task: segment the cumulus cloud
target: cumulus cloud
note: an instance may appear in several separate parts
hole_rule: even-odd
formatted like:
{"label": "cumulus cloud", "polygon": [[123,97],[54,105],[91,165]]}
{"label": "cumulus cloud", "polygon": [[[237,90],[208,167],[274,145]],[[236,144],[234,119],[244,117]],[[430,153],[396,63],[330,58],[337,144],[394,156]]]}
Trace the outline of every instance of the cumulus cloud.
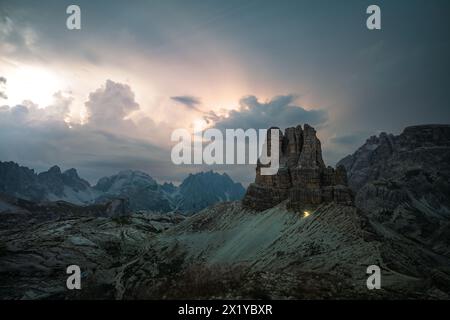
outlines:
{"label": "cumulus cloud", "polygon": [[[155,132],[158,125],[149,119],[140,121],[136,124],[126,117],[139,107],[129,86],[108,80],[104,86],[90,94],[89,100],[86,104],[89,113],[88,122],[84,124],[69,123],[65,121],[70,113],[70,109],[73,99],[60,92],[55,94],[53,104],[45,108],[40,108],[31,101],[24,101],[21,105],[0,107],[0,161],[14,161],[38,170],[45,170],[55,164],[59,165],[64,168],[74,167],[79,169],[81,175],[92,182],[103,176],[113,174],[120,170],[129,169],[145,170],[156,178],[177,180],[178,173],[174,171],[170,159],[170,151],[168,147],[160,147],[151,142],[148,135],[141,133]],[[131,130],[124,134],[127,124]]]}
{"label": "cumulus cloud", "polygon": [[0,110],[3,121],[18,121],[20,125],[28,125],[33,123],[50,121],[57,122],[63,122],[68,118],[70,111],[70,106],[73,100],[71,96],[66,96],[61,92],[56,92],[53,97],[53,103],[45,108],[39,108],[39,106],[30,100],[23,101],[22,104],[11,107],[7,106],[3,106]]}
{"label": "cumulus cloud", "polygon": [[[109,132],[87,125],[73,124],[69,125],[60,118],[48,115],[45,109],[37,109],[32,105],[21,105],[17,106],[0,108],[0,147],[1,161],[15,161],[19,163],[41,171],[55,164],[59,165],[64,168],[74,167],[79,169],[81,175],[92,182],[103,176],[112,174],[125,169],[137,169],[144,170],[157,177],[163,175],[170,176],[170,152],[154,145],[148,141]],[[154,168],[159,168],[159,172]]]}
{"label": "cumulus cloud", "polygon": [[114,127],[116,124],[121,122],[134,111],[139,110],[139,105],[135,100],[135,95],[129,86],[125,84],[117,83],[108,79],[104,86],[91,93],[88,100],[85,104],[88,114],[88,122],[99,127]]}
{"label": "cumulus cloud", "polygon": [[45,108],[46,117],[52,119],[62,120],[66,120],[70,112],[70,107],[73,101],[74,100],[72,96],[66,96],[63,92],[59,91],[53,95],[53,104]]}
{"label": "cumulus cloud", "polygon": [[[129,119],[130,114],[140,107],[135,100],[133,91],[129,86],[108,80],[103,86],[90,94],[86,106],[89,115],[85,124],[67,122],[73,99],[61,92],[55,94],[52,105],[42,108],[30,101],[24,101],[20,106],[0,106],[0,161],[14,161],[42,172],[56,163],[64,169],[77,168],[81,176],[94,183],[101,177],[114,174],[121,170],[129,169],[145,171],[159,181],[181,181],[190,173],[212,169],[204,165],[194,166],[174,166],[171,161],[171,143],[170,138],[173,128],[172,124],[164,122],[159,123],[148,117]],[[233,177],[233,167],[229,173]]]}
{"label": "cumulus cloud", "polygon": [[171,132],[174,130],[172,123],[162,122],[157,122],[143,112],[139,113],[141,110],[139,103],[135,100],[135,95],[132,89],[129,85],[115,82],[108,79],[102,87],[89,94],[89,99],[85,104],[88,115],[86,121],[85,126],[96,130],[101,130],[107,132],[113,132],[114,134],[136,139],[144,139],[157,146],[168,148],[170,141]]}
{"label": "cumulus cloud", "polygon": [[323,110],[307,110],[294,104],[295,97],[291,95],[273,97],[269,102],[261,102],[254,96],[249,96],[245,97],[240,100],[240,106],[238,110],[232,110],[227,116],[218,116],[214,114],[215,127],[221,129],[236,128],[249,129],[247,128],[262,129],[266,129],[272,126],[276,126],[283,128],[291,126],[295,126],[301,123],[308,123],[312,125],[319,125],[327,122],[327,113]]}
{"label": "cumulus cloud", "polygon": [[[61,91],[54,95],[53,104],[45,108],[40,108],[31,101],[25,101],[20,105],[12,107],[6,106],[0,107],[0,148],[1,160],[15,161],[38,170],[45,170],[52,165],[56,164],[64,168],[76,167],[81,175],[92,182],[103,176],[113,174],[120,170],[129,169],[143,170],[160,180],[180,181],[190,172],[212,169],[227,173],[235,179],[248,183],[254,178],[254,167],[248,166],[174,166],[170,159],[171,144],[170,139],[173,123],[157,123],[151,117],[130,117],[136,111],[140,110],[140,106],[136,100],[132,88],[128,85],[107,80],[104,85],[91,93],[86,103],[87,117],[85,124],[67,122],[74,99]],[[316,125],[326,121],[326,113],[321,110],[309,111],[295,105],[293,96],[278,96],[267,102],[261,103],[254,95],[240,99],[240,108],[231,112],[226,116],[219,115],[211,111],[205,112],[201,111],[202,115],[210,124],[219,128],[267,128],[273,125],[284,127],[306,122]],[[196,106],[201,100],[196,98],[189,99],[179,96],[171,99]]]}

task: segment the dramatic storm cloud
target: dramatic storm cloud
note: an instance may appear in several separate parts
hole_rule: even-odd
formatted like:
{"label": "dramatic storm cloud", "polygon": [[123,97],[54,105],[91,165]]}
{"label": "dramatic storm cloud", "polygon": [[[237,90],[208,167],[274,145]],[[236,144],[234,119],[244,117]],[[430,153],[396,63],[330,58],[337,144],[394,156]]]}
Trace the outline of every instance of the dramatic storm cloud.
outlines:
{"label": "dramatic storm cloud", "polygon": [[[154,144],[141,133],[140,128],[131,121],[124,119],[130,112],[138,109],[138,105],[134,100],[134,94],[129,86],[108,80],[105,85],[90,94],[86,106],[89,112],[89,116],[85,124],[68,123],[64,120],[68,117],[72,99],[60,93],[55,94],[53,104],[45,108],[41,108],[29,101],[13,107],[6,106],[0,107],[0,153],[3,161],[7,160],[16,161],[39,170],[45,170],[52,165],[57,164],[65,168],[75,167],[80,170],[81,174],[93,182],[102,176],[111,174],[124,169],[139,169],[152,172],[158,169],[157,176],[163,179],[174,180],[176,176],[165,175],[174,170],[168,162],[170,155],[169,151]],[[157,130],[153,123],[145,122],[145,126],[142,130]]]}
{"label": "dramatic storm cloud", "polygon": [[248,96],[241,99],[239,109],[233,110],[225,116],[212,118],[216,122],[215,126],[220,129],[228,129],[239,128],[246,129],[250,128],[259,129],[266,129],[275,126],[283,128],[300,124],[307,123],[315,126],[323,124],[327,119],[326,111],[322,110],[307,110],[294,104],[295,97],[291,95],[285,96],[278,96],[267,102],[262,103],[254,96]]}
{"label": "dramatic storm cloud", "polygon": [[167,123],[157,124],[149,118],[141,118],[137,120],[127,119],[130,114],[139,110],[139,105],[130,86],[107,79],[104,85],[90,93],[85,105],[88,115],[84,124],[67,122],[70,114],[70,109],[73,99],[59,92],[54,95],[52,104],[42,109],[31,101],[24,101],[22,105],[0,107],[0,147],[1,161],[15,161],[40,171],[46,170],[56,164],[65,169],[76,167],[82,176],[93,183],[103,176],[110,175],[126,169],[144,170],[160,181],[180,181],[190,173],[214,169],[218,171],[227,172],[236,179],[237,176],[245,183],[251,182],[253,172],[243,165],[227,168],[221,166],[209,167],[205,165],[191,166],[175,166],[171,163],[169,142],[171,133],[175,128]]}
{"label": "dramatic storm cloud", "polygon": [[[371,31],[366,28],[366,9],[371,2],[358,0],[338,1],[319,0],[277,1],[232,0],[186,1],[182,0],[160,1],[137,0],[132,3],[116,0],[107,2],[82,0],[77,1],[82,13],[82,30],[70,31],[65,26],[67,2],[0,0],[0,75],[4,81],[0,81],[0,160],[12,160],[37,168],[66,163],[83,170],[91,180],[109,170],[133,168],[144,170],[157,178],[180,179],[187,171],[205,169],[201,167],[175,167],[170,163],[171,133],[176,128],[192,129],[192,124],[206,120],[207,126],[221,128],[252,128],[284,127],[307,123],[316,127],[323,146],[325,161],[331,165],[355,149],[369,136],[381,131],[399,133],[405,126],[428,123],[450,123],[450,109],[447,102],[450,73],[449,1],[421,1],[417,0],[377,1],[382,11],[382,30]],[[234,178],[247,179],[255,174],[252,168],[221,167]]]}

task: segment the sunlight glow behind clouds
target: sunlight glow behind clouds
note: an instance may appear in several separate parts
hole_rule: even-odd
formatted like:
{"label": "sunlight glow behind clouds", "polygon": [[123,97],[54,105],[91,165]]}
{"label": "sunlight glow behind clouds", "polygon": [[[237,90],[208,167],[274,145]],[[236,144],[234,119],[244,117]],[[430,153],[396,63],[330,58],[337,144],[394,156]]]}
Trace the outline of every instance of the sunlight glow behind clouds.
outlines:
{"label": "sunlight glow behind clouds", "polygon": [[7,103],[11,105],[17,105],[22,103],[26,100],[30,100],[35,103],[40,107],[45,107],[50,105],[53,101],[53,95],[57,92],[65,89],[66,85],[65,80],[61,78],[55,73],[42,67],[24,65],[16,68],[11,72],[7,74],[7,83],[6,90],[8,98]]}
{"label": "sunlight glow behind clouds", "polygon": [[[107,79],[129,86],[139,107],[111,130],[119,135],[135,138],[145,138],[164,148],[169,147],[170,133],[173,128],[191,128],[193,122],[201,117],[208,121],[207,125],[219,127],[242,126],[297,125],[299,121],[315,124],[324,149],[324,156],[330,165],[354,150],[360,140],[378,130],[397,133],[407,125],[449,121],[450,110],[445,103],[449,81],[449,18],[445,15],[450,5],[447,1],[438,6],[431,2],[418,5],[405,1],[380,1],[388,21],[397,18],[401,21],[430,21],[426,24],[401,23],[377,33],[368,33],[364,23],[365,7],[361,1],[246,1],[238,0],[182,1],[136,1],[131,5],[111,0],[106,7],[98,1],[79,0],[85,23],[81,32],[70,32],[65,27],[65,11],[60,2],[44,1],[37,3],[29,1],[0,0],[0,76],[7,80],[0,90],[9,100],[0,99],[0,110],[4,104],[12,108],[28,99],[31,105],[38,104],[46,117],[54,118],[70,106],[69,119],[75,133],[81,125],[91,125],[86,104],[90,94],[102,87]],[[190,104],[196,108],[182,107],[169,97],[199,98],[201,104]],[[45,117],[30,107],[31,119]],[[285,99],[292,94],[299,95],[295,104]],[[240,99],[249,95],[255,98],[244,100],[244,109],[239,103]],[[14,132],[9,132],[3,131],[3,137]],[[59,91],[63,96],[52,96]],[[105,105],[111,100],[104,97]],[[22,156],[15,160],[26,161]]]}

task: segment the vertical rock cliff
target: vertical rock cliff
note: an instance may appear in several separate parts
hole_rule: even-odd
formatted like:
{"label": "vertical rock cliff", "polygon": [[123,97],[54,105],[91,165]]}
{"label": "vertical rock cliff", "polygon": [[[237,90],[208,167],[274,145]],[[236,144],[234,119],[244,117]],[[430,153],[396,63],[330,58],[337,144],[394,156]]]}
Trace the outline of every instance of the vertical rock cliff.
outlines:
{"label": "vertical rock cliff", "polygon": [[[259,210],[264,210],[272,207],[283,201],[288,200],[287,207],[297,210],[313,207],[322,203],[335,202],[342,204],[353,204],[352,194],[347,185],[345,168],[341,166],[336,169],[330,167],[326,167],[322,158],[321,144],[316,135],[315,129],[306,123],[303,128],[300,126],[287,128],[284,133],[280,131],[279,156],[280,167],[276,175],[261,175],[261,163],[257,163],[255,182],[250,185],[243,200],[243,205],[248,208]],[[270,148],[270,135],[267,139]]]}

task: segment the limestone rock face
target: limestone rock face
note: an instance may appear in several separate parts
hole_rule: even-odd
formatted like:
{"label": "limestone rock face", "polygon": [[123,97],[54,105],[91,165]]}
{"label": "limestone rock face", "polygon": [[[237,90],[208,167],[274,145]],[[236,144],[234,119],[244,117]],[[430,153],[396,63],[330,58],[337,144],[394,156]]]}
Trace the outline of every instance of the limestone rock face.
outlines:
{"label": "limestone rock face", "polygon": [[[331,167],[326,167],[322,158],[321,144],[313,127],[305,124],[303,129],[301,126],[287,128],[284,133],[280,131],[279,156],[280,167],[276,175],[261,175],[261,163],[257,163],[255,182],[250,185],[243,200],[243,205],[248,208],[263,210],[273,207],[283,201],[288,200],[288,208],[295,209],[301,209],[329,202],[336,202],[342,204],[352,204],[353,198],[351,191],[347,186],[346,170],[342,166],[335,169]],[[268,150],[270,150],[270,129],[267,138]]]}
{"label": "limestone rock face", "polygon": [[354,153],[341,160],[338,164],[345,166],[348,173],[349,185],[355,193],[355,205],[366,213],[372,219],[395,231],[427,245],[431,251],[450,256],[450,181],[450,125],[438,125],[423,125],[407,127],[401,134],[395,135],[383,133],[378,136],[372,136]]}

